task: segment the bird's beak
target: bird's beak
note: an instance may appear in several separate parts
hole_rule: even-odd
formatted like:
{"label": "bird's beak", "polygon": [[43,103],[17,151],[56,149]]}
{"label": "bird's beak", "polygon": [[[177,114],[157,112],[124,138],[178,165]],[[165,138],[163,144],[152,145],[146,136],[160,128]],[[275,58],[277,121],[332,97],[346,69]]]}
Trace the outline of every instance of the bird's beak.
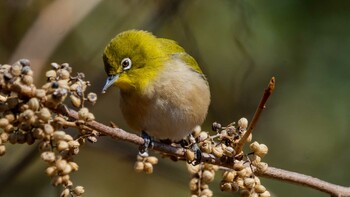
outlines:
{"label": "bird's beak", "polygon": [[105,93],[107,89],[111,86],[118,80],[119,76],[119,74],[115,75],[113,75],[108,77],[104,86],[102,90],[102,93]]}

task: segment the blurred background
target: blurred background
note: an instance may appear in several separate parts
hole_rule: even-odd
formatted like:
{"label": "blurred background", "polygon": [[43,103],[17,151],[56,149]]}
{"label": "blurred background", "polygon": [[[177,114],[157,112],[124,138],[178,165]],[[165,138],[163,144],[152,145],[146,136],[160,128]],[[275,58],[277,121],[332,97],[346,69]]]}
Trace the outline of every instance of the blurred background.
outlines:
{"label": "blurred background", "polygon": [[[129,29],[142,29],[150,31],[158,36],[175,40],[186,49],[188,53],[195,57],[208,77],[211,88],[212,100],[209,114],[203,128],[209,131],[212,122],[217,121],[224,125],[244,117],[251,119],[267,84],[272,76],[276,76],[277,86],[254,132],[253,139],[269,146],[269,153],[264,159],[271,166],[307,174],[340,185],[349,186],[350,149],[347,145],[350,138],[350,60],[349,56],[350,46],[350,1],[300,0],[277,0],[255,1],[231,0],[223,1],[195,0],[191,1],[159,0],[142,1],[138,0],[51,0],[1,0],[0,5],[0,64],[12,63],[21,58],[30,59],[34,68],[37,86],[44,83],[44,74],[50,67],[50,62],[62,63],[67,62],[72,66],[75,72],[84,72],[92,84],[89,90],[98,93],[99,97],[97,104],[91,108],[97,120],[107,124],[112,121],[122,128],[129,130],[122,117],[118,107],[117,88],[104,95],[99,94],[106,78],[101,57],[105,46],[116,34]],[[86,191],[85,196],[170,196],[189,196],[188,175],[184,162],[173,162],[168,159],[161,159],[152,175],[138,174],[133,171],[133,166],[137,152],[137,146],[103,137],[96,144],[86,144],[75,158],[80,168],[72,177],[74,184],[84,186]],[[60,190],[51,186],[50,179],[43,173],[47,165],[40,160],[39,153],[27,145],[17,146],[8,145],[6,155],[0,158],[0,196],[9,197],[31,196],[40,197],[59,196]],[[329,196],[320,192],[307,188],[269,179],[262,179],[262,182],[274,196]],[[239,196],[236,194],[219,192],[219,172],[216,181],[211,186],[216,196]],[[16,173],[9,177],[5,176],[7,172],[14,169]]]}

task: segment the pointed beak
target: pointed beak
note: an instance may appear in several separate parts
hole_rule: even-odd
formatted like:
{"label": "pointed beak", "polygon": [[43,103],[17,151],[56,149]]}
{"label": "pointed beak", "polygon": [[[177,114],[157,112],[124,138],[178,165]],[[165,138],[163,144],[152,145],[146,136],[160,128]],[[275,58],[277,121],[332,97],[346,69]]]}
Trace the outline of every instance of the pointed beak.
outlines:
{"label": "pointed beak", "polygon": [[102,90],[102,93],[105,93],[107,89],[111,86],[118,80],[119,76],[119,74],[115,75],[113,75],[108,77],[104,86]]}

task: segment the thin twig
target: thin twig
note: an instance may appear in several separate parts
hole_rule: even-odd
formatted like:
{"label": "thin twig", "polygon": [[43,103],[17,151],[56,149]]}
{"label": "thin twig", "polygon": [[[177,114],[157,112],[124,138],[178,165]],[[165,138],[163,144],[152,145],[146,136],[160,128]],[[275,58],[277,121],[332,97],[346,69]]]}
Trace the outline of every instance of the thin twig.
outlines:
{"label": "thin twig", "polygon": [[237,146],[236,151],[237,154],[240,154],[243,148],[243,147],[247,140],[250,134],[251,134],[257,123],[259,118],[260,118],[260,115],[265,108],[267,106],[265,106],[268,99],[274,90],[275,86],[275,77],[272,77],[270,81],[269,82],[268,86],[265,90],[263,97],[262,97],[258,106],[251,122],[247,130],[243,136],[240,140]]}
{"label": "thin twig", "polygon": [[271,178],[275,179],[289,182],[313,188],[320,191],[325,192],[333,196],[350,196],[350,187],[346,187],[333,184],[310,176],[298,173],[272,167],[268,167],[267,170],[262,173],[255,173],[256,175],[264,177]]}

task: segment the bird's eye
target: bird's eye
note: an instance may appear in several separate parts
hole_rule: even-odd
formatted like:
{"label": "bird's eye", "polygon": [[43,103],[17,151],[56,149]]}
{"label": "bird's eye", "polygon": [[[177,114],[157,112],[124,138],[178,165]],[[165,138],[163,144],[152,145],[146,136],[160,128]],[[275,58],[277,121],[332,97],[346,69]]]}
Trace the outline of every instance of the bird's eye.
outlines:
{"label": "bird's eye", "polygon": [[121,65],[123,68],[123,70],[127,70],[131,68],[132,64],[131,59],[129,58],[125,58],[121,61]]}

